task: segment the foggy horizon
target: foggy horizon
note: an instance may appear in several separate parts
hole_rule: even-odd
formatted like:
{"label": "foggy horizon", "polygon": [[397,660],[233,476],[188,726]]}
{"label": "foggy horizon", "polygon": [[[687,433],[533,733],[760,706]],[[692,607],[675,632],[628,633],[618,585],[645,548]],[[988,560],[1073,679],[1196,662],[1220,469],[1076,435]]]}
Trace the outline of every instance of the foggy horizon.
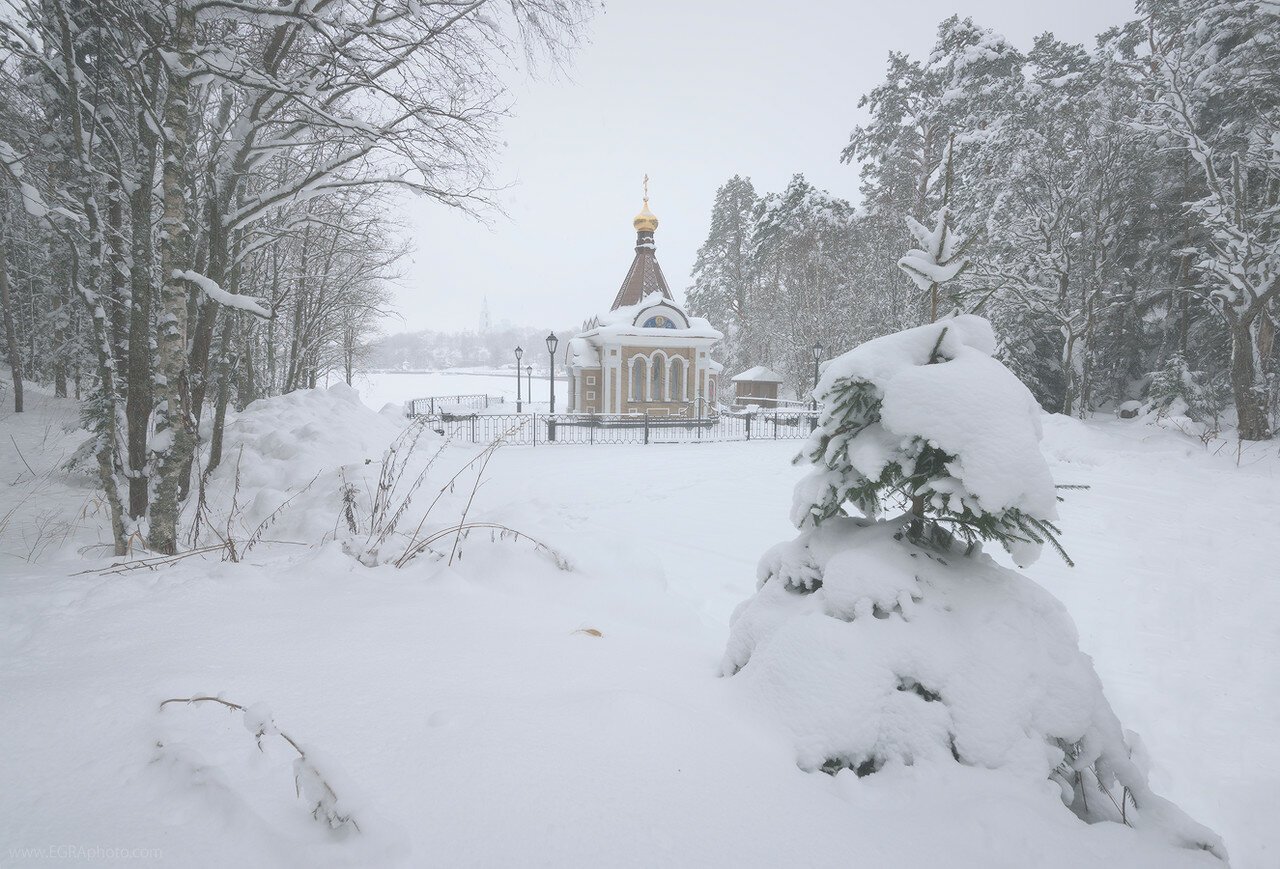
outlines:
{"label": "foggy horizon", "polygon": [[735,174],[750,177],[759,193],[779,191],[797,173],[836,196],[858,203],[859,170],[838,160],[852,128],[864,117],[858,99],[882,80],[889,50],[926,57],[940,22],[954,13],[997,31],[1025,50],[1042,31],[1091,47],[1097,34],[1132,17],[1132,4],[1092,0],[1074,6],[928,2],[896,7],[820,2],[800,5],[780,20],[762,3],[684,3],[658,0],[609,4],[590,24],[588,40],[570,55],[564,70],[514,82],[510,95],[513,115],[504,122],[501,137],[506,144],[492,173],[502,214],[489,212],[487,224],[434,202],[406,198],[400,216],[412,248],[393,293],[397,315],[383,319],[383,333],[476,330],[486,297],[494,326],[564,328],[607,308],[630,263],[635,238],[630,221],[641,205],[642,177],[649,174],[652,210],[660,217],[656,253],[676,297],[682,301],[698,248],[705,238],[715,189]]}

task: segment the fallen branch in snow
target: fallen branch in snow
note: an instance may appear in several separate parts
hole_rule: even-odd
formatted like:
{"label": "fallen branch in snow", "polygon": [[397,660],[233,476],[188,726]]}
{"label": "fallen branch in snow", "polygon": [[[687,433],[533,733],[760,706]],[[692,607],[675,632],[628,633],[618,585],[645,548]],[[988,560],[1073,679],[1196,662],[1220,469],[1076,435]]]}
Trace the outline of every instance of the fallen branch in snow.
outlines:
{"label": "fallen branch in snow", "polygon": [[100,576],[116,575],[147,568],[152,570],[170,565],[186,558],[218,551],[224,549],[224,544],[220,544],[200,547],[171,555],[164,555],[127,562],[117,562],[105,569],[93,568],[73,574],[77,575],[96,574]]}
{"label": "fallen branch in snow", "polygon": [[311,815],[317,820],[322,820],[332,829],[337,830],[349,824],[359,833],[361,828],[350,812],[343,812],[336,792],[311,761],[302,746],[292,737],[277,728],[269,711],[261,703],[249,707],[215,696],[202,695],[185,698],[169,698],[158,704],[162,711],[167,704],[178,703],[189,705],[202,702],[213,702],[243,714],[245,727],[253,734],[260,751],[262,750],[262,737],[274,734],[286,742],[299,755],[294,762],[295,790],[299,798],[306,794],[308,800],[315,800]]}

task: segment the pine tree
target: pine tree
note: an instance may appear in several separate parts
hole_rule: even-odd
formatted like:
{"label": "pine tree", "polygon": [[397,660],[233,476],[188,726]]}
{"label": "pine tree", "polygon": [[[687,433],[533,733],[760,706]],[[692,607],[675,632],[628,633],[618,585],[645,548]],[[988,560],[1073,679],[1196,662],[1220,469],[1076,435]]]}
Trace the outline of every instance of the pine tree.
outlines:
{"label": "pine tree", "polygon": [[[815,527],[854,508],[871,519],[889,509],[900,508],[913,538],[946,541],[956,537],[971,548],[981,540],[999,541],[1022,564],[1033,562],[1046,542],[1067,559],[1057,540],[1056,493],[1038,449],[1040,411],[1029,391],[999,362],[989,357],[997,345],[989,324],[980,318],[965,314],[865,343],[828,364],[818,389],[822,409],[817,428],[797,459],[815,465],[806,484],[800,485],[791,517],[798,528]],[[975,403],[988,399],[992,406],[973,410],[972,429],[913,428],[928,409],[911,405],[936,400],[940,389],[960,390],[974,388]],[[983,436],[1002,450],[1005,438],[1022,447],[1024,464],[1011,473],[1024,475],[1016,484],[967,474],[993,458]],[[1005,460],[1016,464],[1020,458],[1012,450]],[[966,447],[978,451],[973,457],[965,455]]]}
{"label": "pine tree", "polygon": [[754,303],[758,301],[756,269],[751,250],[751,240],[754,234],[754,215],[758,200],[750,179],[735,175],[717,190],[712,209],[707,238],[699,249],[692,273],[692,283],[686,292],[686,301],[691,314],[709,319],[726,334],[723,349],[725,363],[733,374],[760,363],[758,338],[753,332]]}
{"label": "pine tree", "polygon": [[1280,8],[1257,0],[1186,0],[1140,3],[1152,34],[1152,133],[1184,149],[1196,165],[1201,196],[1187,204],[1204,231],[1193,266],[1202,279],[1208,302],[1228,325],[1231,343],[1230,372],[1241,440],[1259,440],[1271,437],[1277,304],[1280,300],[1280,238],[1276,217],[1280,204],[1280,44],[1274,36],[1280,28]]}
{"label": "pine tree", "polygon": [[812,345],[840,346],[846,336],[862,334],[863,291],[854,280],[851,243],[856,232],[855,212],[850,203],[812,185],[801,175],[794,176],[784,191],[763,197],[756,211],[752,248],[762,301],[754,307],[758,325],[755,331],[765,343],[763,362],[780,369],[797,395],[802,395],[812,388]]}
{"label": "pine tree", "polygon": [[[938,320],[940,294],[945,286],[956,280],[971,264],[965,253],[967,242],[952,226],[952,215],[949,207],[952,167],[950,146],[944,162],[947,179],[943,206],[935,214],[932,227],[925,226],[910,216],[906,216],[906,224],[920,247],[908,251],[896,264],[912,279],[918,289],[927,293],[929,301],[929,323]],[[953,295],[951,300],[953,304],[959,300]]]}
{"label": "pine tree", "polygon": [[[920,788],[932,795],[979,770],[991,793],[1027,794],[1027,783],[1052,782],[1062,801],[1063,819],[1136,826],[1165,847],[1204,850],[1226,861],[1222,840],[1153,793],[1099,681],[1063,606],[1030,579],[1000,565],[980,550],[983,540],[999,541],[1021,565],[1034,560],[1043,541],[1056,546],[1056,491],[1040,448],[1039,410],[1029,392],[991,355],[996,343],[986,320],[964,314],[867,342],[829,363],[822,380],[825,411],[801,458],[813,467],[795,488],[792,516],[800,534],[765,551],[757,570],[757,592],[734,611],[722,670],[793,743],[798,767],[846,779],[875,777],[891,788]],[[887,506],[900,505],[923,495],[927,512],[877,520]],[[910,525],[924,521],[924,532],[913,533]]]}

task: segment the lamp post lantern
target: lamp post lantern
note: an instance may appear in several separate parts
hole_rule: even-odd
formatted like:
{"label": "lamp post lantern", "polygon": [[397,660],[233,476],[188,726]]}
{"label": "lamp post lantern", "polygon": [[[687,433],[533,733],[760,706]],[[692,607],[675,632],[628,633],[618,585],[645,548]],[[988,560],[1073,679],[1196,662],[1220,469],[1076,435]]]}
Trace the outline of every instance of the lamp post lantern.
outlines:
{"label": "lamp post lantern", "polygon": [[546,345],[548,350],[550,361],[549,375],[550,387],[550,413],[555,414],[555,356],[559,341],[554,332],[550,332],[546,339]]}
{"label": "lamp post lantern", "polygon": [[522,347],[518,346],[514,349],[514,354],[517,361],[516,369],[517,379],[517,413],[522,413],[522,407],[521,376],[520,364],[523,353]]}
{"label": "lamp post lantern", "polygon": [[815,413],[814,417],[811,421],[811,429],[816,426],[816,412],[818,408],[818,403],[817,388],[820,374],[819,367],[819,363],[823,354],[823,348],[820,342],[815,342],[811,350],[814,365],[813,380],[814,384],[812,396],[812,409]]}

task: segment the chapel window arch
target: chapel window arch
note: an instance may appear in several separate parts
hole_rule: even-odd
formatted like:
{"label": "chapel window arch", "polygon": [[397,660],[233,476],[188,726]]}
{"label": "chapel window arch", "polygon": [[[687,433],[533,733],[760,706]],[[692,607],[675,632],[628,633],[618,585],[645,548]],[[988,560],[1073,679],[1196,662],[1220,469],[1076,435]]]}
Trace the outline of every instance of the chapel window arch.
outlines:
{"label": "chapel window arch", "polygon": [[650,362],[650,374],[649,401],[663,401],[667,400],[664,395],[666,382],[666,355],[659,352],[653,355]]}
{"label": "chapel window arch", "polygon": [[636,356],[631,360],[630,381],[630,390],[629,394],[632,401],[645,401],[645,389],[647,377],[647,359],[642,356]]}
{"label": "chapel window arch", "polygon": [[669,384],[668,389],[668,400],[674,402],[683,402],[685,398],[686,365],[683,358],[677,356],[670,360]]}

